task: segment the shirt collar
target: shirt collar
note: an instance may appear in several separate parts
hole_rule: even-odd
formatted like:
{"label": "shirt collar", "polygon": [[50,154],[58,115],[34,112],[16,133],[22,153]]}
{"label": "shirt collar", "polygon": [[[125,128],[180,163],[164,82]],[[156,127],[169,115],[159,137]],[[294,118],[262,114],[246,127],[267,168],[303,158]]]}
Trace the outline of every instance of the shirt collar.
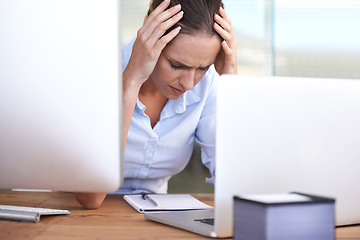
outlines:
{"label": "shirt collar", "polygon": [[169,99],[163,110],[161,114],[160,119],[171,117],[177,114],[181,114],[181,113],[185,112],[187,107],[198,102],[200,102],[201,98],[192,90],[189,90],[184,93],[180,98],[176,99]]}
{"label": "shirt collar", "polygon": [[[201,101],[201,97],[196,94],[193,90],[188,90],[182,95],[177,99],[169,99],[164,107],[164,108],[161,113],[160,119],[164,119],[185,112],[187,107],[193,104],[197,103]],[[146,107],[137,97],[136,107],[143,113],[145,112]]]}
{"label": "shirt collar", "polygon": [[144,113],[146,108],[146,107],[139,99],[138,97],[137,99],[136,106],[140,111]]}

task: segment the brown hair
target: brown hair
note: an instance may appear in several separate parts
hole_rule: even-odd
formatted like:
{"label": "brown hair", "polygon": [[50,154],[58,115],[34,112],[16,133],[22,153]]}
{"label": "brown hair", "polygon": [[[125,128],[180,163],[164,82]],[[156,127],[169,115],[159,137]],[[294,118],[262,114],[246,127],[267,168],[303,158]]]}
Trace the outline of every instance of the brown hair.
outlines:
{"label": "brown hair", "polygon": [[[169,8],[178,4],[181,4],[181,8],[184,13],[184,17],[164,34],[166,34],[175,28],[181,25],[181,33],[186,34],[193,34],[198,32],[209,35],[209,36],[218,35],[216,31],[213,29],[214,21],[214,16],[219,10],[223,5],[222,0],[171,0]],[[150,5],[148,12],[148,16],[160,3],[164,0],[151,0]]]}

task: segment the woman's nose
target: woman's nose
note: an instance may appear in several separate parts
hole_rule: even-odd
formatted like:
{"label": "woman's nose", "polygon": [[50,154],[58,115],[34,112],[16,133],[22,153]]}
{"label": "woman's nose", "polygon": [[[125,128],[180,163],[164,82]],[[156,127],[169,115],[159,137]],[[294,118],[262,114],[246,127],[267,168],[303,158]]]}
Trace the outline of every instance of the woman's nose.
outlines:
{"label": "woman's nose", "polygon": [[193,69],[188,69],[180,79],[180,84],[183,88],[185,90],[190,90],[194,87],[195,83],[195,70]]}

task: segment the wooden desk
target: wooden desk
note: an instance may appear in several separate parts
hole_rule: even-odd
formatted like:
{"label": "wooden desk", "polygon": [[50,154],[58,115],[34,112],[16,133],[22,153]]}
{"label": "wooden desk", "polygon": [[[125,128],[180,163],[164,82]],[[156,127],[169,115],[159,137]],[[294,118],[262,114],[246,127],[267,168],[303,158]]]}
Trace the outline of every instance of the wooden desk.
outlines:
{"label": "wooden desk", "polygon": [[[84,210],[76,201],[72,193],[64,193],[56,192],[50,193],[22,192],[0,191],[0,204],[19,205],[34,207],[68,209],[71,211],[71,215],[49,216],[43,216],[39,223],[31,223],[0,220],[0,239],[34,239],[38,240],[67,239],[150,239],[210,239],[205,237],[182,230],[146,220],[143,215],[136,211],[124,201],[121,195],[108,195],[100,208],[96,210]],[[354,227],[336,228],[336,240],[360,239],[360,225]],[[194,196],[200,200],[210,205],[213,205],[213,194],[195,194]]]}

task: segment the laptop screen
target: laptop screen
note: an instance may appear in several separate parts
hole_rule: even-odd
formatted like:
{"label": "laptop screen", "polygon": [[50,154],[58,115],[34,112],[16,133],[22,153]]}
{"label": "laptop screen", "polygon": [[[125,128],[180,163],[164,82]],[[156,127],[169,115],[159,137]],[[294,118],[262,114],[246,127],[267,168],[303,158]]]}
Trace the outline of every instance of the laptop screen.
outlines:
{"label": "laptop screen", "polygon": [[221,77],[218,83],[216,163],[215,204],[215,223],[216,231],[221,236],[232,231],[232,224],[225,225],[223,219],[227,219],[226,223],[232,223],[233,208],[232,210],[233,195],[299,192],[328,197],[336,199],[336,225],[360,223],[360,189],[353,184],[360,182],[360,175],[358,171],[360,167],[360,150],[359,146],[360,138],[360,80],[277,77],[252,77],[227,75]]}

